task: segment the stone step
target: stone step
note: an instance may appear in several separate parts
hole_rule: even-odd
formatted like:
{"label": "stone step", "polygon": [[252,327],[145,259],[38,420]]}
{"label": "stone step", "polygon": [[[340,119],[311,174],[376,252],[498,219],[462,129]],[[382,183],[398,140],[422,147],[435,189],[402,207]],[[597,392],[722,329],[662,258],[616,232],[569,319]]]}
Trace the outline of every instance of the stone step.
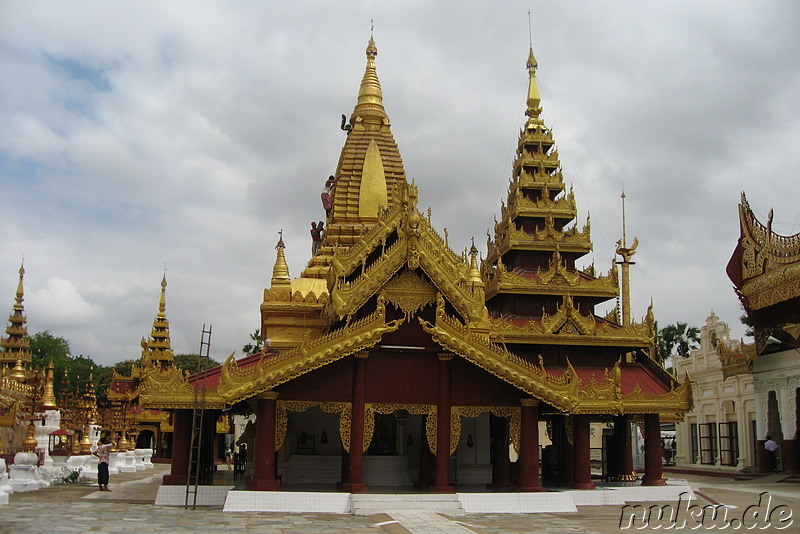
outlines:
{"label": "stone step", "polygon": [[459,503],[458,495],[454,493],[432,493],[428,494],[404,493],[361,493],[352,495],[353,501],[365,502],[370,501],[399,501],[420,502],[424,501],[437,502],[452,502]]}
{"label": "stone step", "polygon": [[452,516],[464,516],[465,512],[456,494],[351,494],[352,507],[354,515],[370,515],[381,512],[398,511],[427,511],[446,514]]}

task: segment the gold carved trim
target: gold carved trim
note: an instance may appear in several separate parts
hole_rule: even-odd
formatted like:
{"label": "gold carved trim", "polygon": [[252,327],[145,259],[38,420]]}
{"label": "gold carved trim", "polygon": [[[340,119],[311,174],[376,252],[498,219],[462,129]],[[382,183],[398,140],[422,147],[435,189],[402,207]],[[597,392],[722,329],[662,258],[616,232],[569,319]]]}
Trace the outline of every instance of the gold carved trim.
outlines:
{"label": "gold carved trim", "polygon": [[15,426],[15,419],[18,409],[18,404],[16,401],[12,401],[8,404],[4,403],[0,403],[0,427],[11,427]]}
{"label": "gold carved trim", "polygon": [[429,448],[434,455],[436,454],[437,416],[437,407],[433,405],[409,404],[373,403],[365,403],[364,438],[364,451],[366,452],[371,442],[374,432],[375,414],[391,414],[399,410],[404,410],[413,415],[427,415],[426,422],[426,436]]}
{"label": "gold carved trim", "polygon": [[339,415],[339,428],[340,436],[344,450],[349,452],[350,446],[350,436],[352,408],[350,403],[343,402],[307,401],[277,400],[275,449],[279,450],[284,443],[288,427],[288,412],[306,412],[310,407],[319,406],[326,413],[335,413]]}
{"label": "gold carved trim", "polygon": [[521,407],[499,406],[452,406],[451,411],[450,446],[450,455],[454,454],[458,446],[460,439],[462,426],[461,417],[467,417],[472,418],[477,417],[483,413],[490,413],[498,417],[502,417],[508,419],[509,426],[508,427],[510,439],[515,451],[519,454],[520,448]]}
{"label": "gold carved trim", "polygon": [[142,370],[142,379],[139,389],[139,398],[140,406],[144,408],[167,409],[194,409],[196,399],[201,400],[205,409],[222,409],[226,407],[225,401],[213,390],[199,391],[196,398],[194,387],[189,383],[187,374],[179,368],[174,366],[163,369],[153,363]]}
{"label": "gold carved trim", "polygon": [[278,385],[347,356],[372,347],[380,340],[385,333],[395,331],[404,322],[403,318],[386,323],[385,299],[379,295],[376,311],[363,319],[348,324],[340,329],[313,340],[306,339],[299,347],[268,358],[264,358],[257,364],[244,369],[240,368],[232,354],[221,367],[219,393],[228,403],[232,404],[271,389]]}
{"label": "gold carved trim", "polygon": [[645,394],[637,385],[633,392],[623,396],[621,392],[621,360],[610,369],[604,370],[602,380],[594,376],[585,385],[568,360],[566,369],[562,374],[554,375],[546,370],[541,357],[537,366],[509,351],[505,346],[490,342],[453,318],[446,315],[442,298],[437,301],[436,322],[434,326],[418,317],[424,330],[442,347],[464,358],[532,396],[549,404],[565,413],[658,413],[668,416],[690,412],[692,405],[692,391],[688,375],[681,385],[662,395]]}
{"label": "gold carved trim", "polygon": [[739,346],[732,345],[730,346],[724,343],[719,343],[716,349],[717,355],[720,360],[723,378],[745,374],[750,374],[752,361],[757,357],[756,344],[746,344]]}
{"label": "gold carved trim", "polygon": [[437,294],[436,289],[412,271],[404,270],[402,273],[390,281],[384,288],[384,293],[387,300],[399,308],[404,314],[408,321],[414,314],[427,305],[435,302]]}

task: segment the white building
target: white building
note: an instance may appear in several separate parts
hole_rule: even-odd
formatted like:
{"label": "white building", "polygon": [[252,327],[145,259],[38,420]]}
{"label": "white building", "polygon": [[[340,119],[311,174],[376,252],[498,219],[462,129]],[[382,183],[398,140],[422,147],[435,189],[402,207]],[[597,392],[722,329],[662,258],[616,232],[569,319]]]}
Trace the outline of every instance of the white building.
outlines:
{"label": "white building", "polygon": [[680,378],[687,370],[691,379],[694,397],[694,409],[686,415],[684,421],[676,424],[677,453],[676,462],[677,467],[695,467],[737,470],[756,465],[756,394],[751,373],[725,377],[717,348],[721,344],[730,349],[739,349],[740,341],[731,340],[729,326],[712,311],[701,330],[700,348],[696,349],[686,358],[676,357],[674,363],[676,373]]}

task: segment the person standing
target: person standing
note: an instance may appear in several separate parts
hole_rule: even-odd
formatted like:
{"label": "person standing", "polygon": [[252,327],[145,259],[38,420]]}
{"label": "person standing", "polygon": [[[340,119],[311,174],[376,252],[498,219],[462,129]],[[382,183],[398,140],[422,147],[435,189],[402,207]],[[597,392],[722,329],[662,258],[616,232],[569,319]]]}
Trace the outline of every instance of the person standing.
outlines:
{"label": "person standing", "polygon": [[776,473],[778,472],[777,463],[777,454],[778,444],[772,439],[771,435],[767,435],[765,440],[764,446],[768,453],[770,462],[770,467],[772,472]]}
{"label": "person standing", "polygon": [[93,454],[99,458],[98,471],[98,483],[100,491],[112,491],[108,488],[109,478],[109,464],[110,450],[113,446],[108,437],[104,436],[99,439],[99,444],[96,448]]}

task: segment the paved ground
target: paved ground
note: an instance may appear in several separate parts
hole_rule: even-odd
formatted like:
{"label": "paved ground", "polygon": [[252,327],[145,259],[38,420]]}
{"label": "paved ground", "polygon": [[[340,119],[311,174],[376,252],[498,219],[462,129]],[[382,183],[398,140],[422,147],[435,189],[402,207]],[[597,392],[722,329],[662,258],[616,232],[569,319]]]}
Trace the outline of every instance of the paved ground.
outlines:
{"label": "paved ground", "polygon": [[[439,533],[608,533],[620,531],[621,508],[617,506],[580,507],[578,513],[550,514],[478,514],[457,518],[421,512],[394,512],[367,517],[327,514],[223,513],[220,507],[191,510],[153,505],[160,478],[166,466],[157,466],[154,470],[112,476],[112,493],[99,492],[93,486],[56,486],[34,492],[12,494],[8,505],[0,506],[0,533],[19,534],[51,532],[56,533],[74,533],[134,532],[138,534],[156,533],[241,532],[284,533]],[[782,477],[775,475],[746,482],[735,482],[731,479],[693,475],[678,475],[688,480],[698,495],[695,517],[702,517],[702,506],[722,504],[731,507],[719,512],[715,519],[708,512],[702,523],[692,521],[691,510],[682,510],[674,522],[667,513],[660,524],[654,515],[646,526],[641,521],[630,524],[630,530],[655,530],[656,525],[677,532],[697,531],[714,527],[718,529],[728,523],[731,530],[768,526],[766,520],[771,512],[772,528],[783,525],[785,532],[800,532],[800,517],[794,522],[793,512],[800,509],[800,484],[778,482]],[[626,527],[633,512],[642,517],[643,508],[629,508],[623,522]],[[666,528],[676,522],[680,525],[683,519],[690,519],[684,528]],[[679,503],[660,503],[675,507]]]}

